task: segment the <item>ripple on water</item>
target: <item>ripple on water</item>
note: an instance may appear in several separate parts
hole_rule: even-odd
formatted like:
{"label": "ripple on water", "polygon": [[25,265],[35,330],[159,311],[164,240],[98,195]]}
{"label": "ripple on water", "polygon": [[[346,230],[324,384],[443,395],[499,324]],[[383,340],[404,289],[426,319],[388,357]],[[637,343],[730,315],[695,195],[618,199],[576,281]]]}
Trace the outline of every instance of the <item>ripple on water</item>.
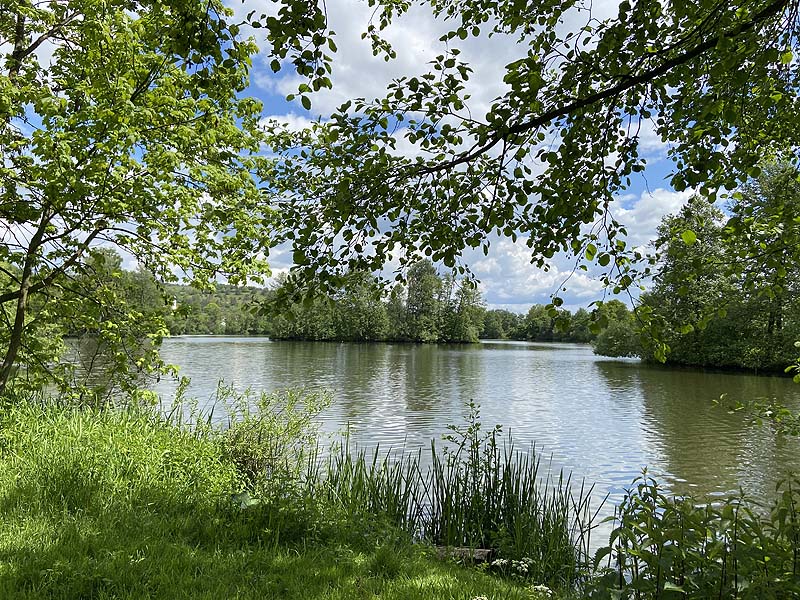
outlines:
{"label": "ripple on water", "polygon": [[[799,440],[786,440],[768,428],[754,426],[742,416],[713,407],[711,401],[726,392],[733,401],[768,395],[800,408],[800,388],[787,379],[666,369],[647,366],[631,360],[618,361],[596,357],[588,346],[569,344],[489,343],[473,346],[383,345],[275,342],[259,338],[186,337],[167,340],[162,353],[167,361],[178,364],[192,380],[190,394],[203,402],[211,400],[220,378],[240,389],[272,390],[296,387],[333,390],[334,404],[320,417],[323,432],[342,432],[349,426],[351,440],[363,447],[427,448],[431,439],[440,439],[449,423],[463,423],[468,413],[465,403],[472,399],[480,403],[484,427],[499,423],[512,433],[518,448],[534,443],[555,470],[563,468],[596,485],[597,493],[619,497],[645,466],[673,492],[717,495],[741,489],[757,498],[767,498],[788,469],[800,470]],[[155,389],[166,398],[174,392],[176,384],[162,380]]]}

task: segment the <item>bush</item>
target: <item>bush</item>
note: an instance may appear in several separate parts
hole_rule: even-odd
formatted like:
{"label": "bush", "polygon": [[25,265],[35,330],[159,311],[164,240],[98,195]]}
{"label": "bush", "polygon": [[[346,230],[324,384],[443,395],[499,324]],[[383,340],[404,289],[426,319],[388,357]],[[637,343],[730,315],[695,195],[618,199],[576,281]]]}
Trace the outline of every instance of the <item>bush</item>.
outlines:
{"label": "bush", "polygon": [[298,481],[303,470],[314,457],[318,441],[318,414],[332,402],[329,394],[302,390],[289,390],[281,392],[255,394],[249,391],[238,394],[232,388],[220,385],[218,397],[224,405],[227,416],[227,424],[221,436],[226,454],[237,467],[251,490],[256,490],[261,496],[281,493]]}
{"label": "bush", "polygon": [[786,480],[779,485],[780,495],[769,511],[739,496],[713,504],[697,504],[692,498],[673,498],[665,494],[654,480],[645,474],[637,480],[618,508],[608,546],[597,551],[595,568],[606,562],[591,585],[591,598],[638,599],[680,598],[684,599],[733,598],[749,599],[796,598],[800,592],[800,483],[796,480]]}

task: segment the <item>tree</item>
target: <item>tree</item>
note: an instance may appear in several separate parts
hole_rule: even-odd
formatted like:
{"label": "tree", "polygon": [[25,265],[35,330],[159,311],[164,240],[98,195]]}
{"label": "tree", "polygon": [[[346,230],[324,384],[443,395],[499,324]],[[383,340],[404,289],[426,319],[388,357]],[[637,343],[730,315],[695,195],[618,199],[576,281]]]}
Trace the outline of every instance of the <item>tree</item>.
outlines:
{"label": "tree", "polygon": [[434,265],[427,259],[413,264],[409,270],[405,306],[405,317],[403,325],[403,333],[406,338],[413,341],[430,342],[436,342],[440,335],[440,320],[441,300],[439,296],[442,286],[442,281],[439,276]]}
{"label": "tree", "polygon": [[[65,334],[76,339],[68,346],[74,359],[47,367],[46,371],[51,383],[55,382],[83,403],[106,403],[112,395],[120,391],[133,393],[142,382],[141,377],[149,371],[166,368],[156,351],[167,332],[165,321],[166,308],[164,297],[152,275],[141,268],[134,272],[123,270],[121,256],[111,248],[93,248],[88,250],[82,269],[71,278],[59,283],[59,301],[46,300],[48,304],[55,304],[46,321],[51,335],[58,340]],[[40,385],[37,370],[28,369],[28,384]],[[36,306],[42,298],[38,296],[31,306],[38,319],[42,313],[41,307]],[[91,288],[91,295],[84,292]]]}
{"label": "tree", "polygon": [[545,306],[536,304],[530,308],[523,321],[522,326],[524,333],[525,339],[537,341],[552,341],[553,337],[553,325],[552,318]]}
{"label": "tree", "polygon": [[440,334],[439,341],[455,343],[473,343],[478,342],[480,333],[483,328],[485,306],[479,289],[471,280],[457,282],[453,277],[446,277],[445,280],[451,283],[442,287],[450,291],[442,303]]}
{"label": "tree", "polygon": [[[604,282],[621,292],[651,274],[639,251],[624,245],[624,225],[613,219],[613,200],[646,165],[639,151],[642,138],[651,131],[668,145],[674,169],[668,180],[675,190],[694,188],[711,198],[756,174],[763,156],[784,155],[796,162],[798,107],[798,3],[793,0],[748,0],[663,3],[657,0],[621,1],[615,18],[595,20],[576,3],[555,1],[521,4],[515,0],[430,0],[434,13],[455,23],[446,36],[450,50],[433,59],[429,73],[397,79],[383,98],[348,101],[331,117],[273,147],[282,159],[271,184],[280,190],[281,236],[294,244],[297,272],[316,279],[344,268],[377,269],[400,249],[408,264],[423,255],[457,268],[464,248],[488,247],[491,232],[526,239],[534,262],[540,266],[560,251],[598,263]],[[502,73],[505,90],[484,116],[471,111],[464,90],[472,72],[454,47],[461,40],[490,32],[517,36],[519,51]],[[412,3],[381,2],[380,28]],[[583,18],[588,23],[565,33],[561,24]],[[397,151],[401,143],[414,149],[409,155]]]}
{"label": "tree", "polygon": [[[766,164],[758,177],[749,181],[737,191],[727,219],[721,210],[700,197],[693,198],[677,215],[665,217],[658,229],[659,236],[656,242],[659,258],[652,289],[642,296],[637,312],[639,323],[657,331],[659,340],[667,346],[666,360],[673,363],[703,366],[782,370],[795,357],[793,343],[800,334],[800,298],[796,283],[800,277],[797,257],[800,241],[800,224],[795,219],[800,210],[800,185],[797,171],[784,164]],[[647,353],[633,345],[626,347],[624,338],[638,327],[632,321],[627,328],[618,327],[604,335],[614,339],[612,344],[598,338],[597,352],[619,356],[622,349],[647,357]]]}
{"label": "tree", "polygon": [[389,324],[386,306],[382,301],[381,294],[382,290],[375,277],[369,273],[349,273],[340,292],[334,296],[335,307],[334,314],[334,319],[336,323],[336,339],[354,341],[374,341],[384,339],[388,332]]}
{"label": "tree", "polygon": [[629,312],[624,318],[610,322],[597,336],[593,342],[594,352],[599,355],[618,357],[625,357],[640,356],[642,352],[632,315]]}
{"label": "tree", "polygon": [[520,315],[507,310],[499,309],[492,309],[485,312],[483,330],[480,337],[488,339],[506,339],[514,337],[516,331],[520,324],[521,319]]}
{"label": "tree", "polygon": [[[797,266],[800,262],[800,175],[797,169],[786,163],[772,163],[765,165],[759,176],[746,182],[730,204],[731,218],[726,226],[725,239],[733,259],[730,263],[734,274],[739,280],[743,290],[761,297],[765,305],[761,311],[767,315],[766,334],[771,337],[780,333],[784,327],[784,315],[788,306],[796,303],[800,293]],[[757,261],[747,261],[747,257],[757,257]]]}
{"label": "tree", "polygon": [[[49,326],[62,314],[53,314],[53,302],[69,308],[77,298],[103,304],[96,286],[86,278],[89,249],[101,242],[112,244],[132,254],[161,279],[173,280],[175,267],[202,286],[224,274],[233,284],[266,273],[265,255],[271,242],[265,228],[273,214],[254,175],[270,166],[261,155],[260,102],[245,96],[252,56],[258,50],[220,0],[161,2],[79,0],[75,2],[11,0],[0,3],[0,201],[0,260],[4,281],[0,302],[8,326],[1,336],[0,393],[4,392],[18,361],[30,370],[51,364],[56,349],[37,341],[37,323]],[[251,26],[264,25],[277,71],[285,58],[317,89],[329,86],[324,13],[320,7],[295,0],[285,0],[276,16],[250,16]],[[77,281],[88,283],[78,290]]]}
{"label": "tree", "polygon": [[572,342],[585,343],[590,342],[594,337],[590,329],[591,323],[591,315],[586,309],[582,308],[576,311],[571,320],[570,338]]}

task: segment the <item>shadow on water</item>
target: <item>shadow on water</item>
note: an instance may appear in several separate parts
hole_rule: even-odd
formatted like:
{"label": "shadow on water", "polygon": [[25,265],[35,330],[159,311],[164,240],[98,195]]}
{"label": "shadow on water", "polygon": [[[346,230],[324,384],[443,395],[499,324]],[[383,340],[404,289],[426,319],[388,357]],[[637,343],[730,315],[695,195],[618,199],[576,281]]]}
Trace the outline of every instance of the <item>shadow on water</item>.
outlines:
{"label": "shadow on water", "polygon": [[786,379],[739,374],[668,369],[639,364],[607,361],[597,363],[597,368],[610,390],[623,390],[638,397],[641,409],[641,425],[649,446],[650,470],[676,493],[705,496],[736,492],[741,488],[745,493],[756,498],[767,498],[773,494],[776,484],[789,472],[800,471],[800,441],[780,434],[767,424],[759,425],[742,413],[731,413],[721,406],[715,406],[713,401],[724,393],[733,401],[743,401],[759,397],[775,397],[797,406],[798,393]]}

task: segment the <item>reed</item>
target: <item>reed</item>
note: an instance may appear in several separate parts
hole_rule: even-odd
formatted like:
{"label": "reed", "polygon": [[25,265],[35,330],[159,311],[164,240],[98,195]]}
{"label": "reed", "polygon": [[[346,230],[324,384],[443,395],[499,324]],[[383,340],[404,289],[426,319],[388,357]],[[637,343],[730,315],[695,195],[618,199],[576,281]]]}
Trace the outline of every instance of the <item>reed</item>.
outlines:
{"label": "reed", "polygon": [[382,452],[378,447],[371,452],[350,447],[347,439],[337,445],[309,476],[324,501],[340,508],[349,520],[382,519],[418,538],[436,545],[492,549],[498,567],[524,560],[524,575],[534,581],[560,586],[572,586],[586,575],[593,518],[595,514],[590,506],[591,488],[575,486],[568,475],[543,469],[541,457],[533,445],[524,451],[518,450],[510,436],[503,438],[500,426],[482,433],[478,407],[472,403],[469,421],[465,427],[453,427],[441,447],[433,441],[428,452]]}

